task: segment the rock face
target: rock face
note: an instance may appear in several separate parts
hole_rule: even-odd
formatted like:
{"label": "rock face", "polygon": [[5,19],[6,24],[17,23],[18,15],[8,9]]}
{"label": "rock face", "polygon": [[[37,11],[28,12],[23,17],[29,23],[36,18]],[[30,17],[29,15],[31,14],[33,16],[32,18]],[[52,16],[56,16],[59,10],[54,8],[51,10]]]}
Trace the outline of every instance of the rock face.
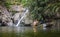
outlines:
{"label": "rock face", "polygon": [[12,18],[13,18],[14,24],[17,24],[19,19],[21,18],[21,13],[17,12],[19,13],[15,13]]}
{"label": "rock face", "polygon": [[[25,12],[18,12],[13,15],[14,24],[17,24],[18,22],[22,17],[24,13]],[[30,15],[28,14],[26,14],[22,20],[21,22],[22,22],[26,24],[31,24],[32,22],[31,18],[30,20],[29,17],[26,17]]]}
{"label": "rock face", "polygon": [[27,16],[28,16],[30,15],[26,15],[26,17],[22,20],[22,22],[24,22],[26,24],[32,24],[33,20],[28,17]]}
{"label": "rock face", "polygon": [[7,11],[6,7],[0,5],[0,23],[2,26],[11,25],[12,25],[11,14]]}
{"label": "rock face", "polygon": [[[10,11],[18,11],[13,15],[12,19],[13,17],[14,23],[15,24],[19,23],[18,22],[21,18],[25,12],[26,10],[23,6],[19,5],[12,5],[10,9]],[[29,20],[29,13],[27,13],[24,17],[21,22],[22,22],[27,25],[32,23],[33,22],[30,18]]]}
{"label": "rock face", "polygon": [[[8,26],[12,26],[14,24],[16,25],[22,16],[23,16],[24,13],[24,14],[26,9],[19,5],[12,5],[11,8],[9,9],[10,12],[7,11],[7,8],[5,6],[0,6],[0,24],[1,26],[7,26],[8,25]],[[23,22],[25,25],[27,25],[27,26],[30,25],[33,21],[29,18],[29,13],[26,14],[26,16],[23,18],[21,22]],[[14,15],[12,15],[13,12],[12,11],[18,11]],[[12,13],[11,12],[12,12]],[[27,17],[28,16],[28,17]]]}
{"label": "rock face", "polygon": [[12,11],[19,11],[20,12],[24,10],[22,9],[24,9],[22,5],[11,5],[9,10]]}

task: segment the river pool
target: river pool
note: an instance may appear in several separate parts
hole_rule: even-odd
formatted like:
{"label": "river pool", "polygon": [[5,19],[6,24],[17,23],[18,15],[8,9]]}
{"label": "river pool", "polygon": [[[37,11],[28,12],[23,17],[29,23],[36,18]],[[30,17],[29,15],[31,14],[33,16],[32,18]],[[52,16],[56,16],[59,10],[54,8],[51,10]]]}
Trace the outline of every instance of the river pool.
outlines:
{"label": "river pool", "polygon": [[4,27],[0,27],[0,37],[60,37],[60,31],[56,31],[52,30],[53,31],[48,31],[40,30],[40,28],[37,29],[37,33],[36,31],[34,34],[33,29],[32,27],[10,27],[6,26]]}

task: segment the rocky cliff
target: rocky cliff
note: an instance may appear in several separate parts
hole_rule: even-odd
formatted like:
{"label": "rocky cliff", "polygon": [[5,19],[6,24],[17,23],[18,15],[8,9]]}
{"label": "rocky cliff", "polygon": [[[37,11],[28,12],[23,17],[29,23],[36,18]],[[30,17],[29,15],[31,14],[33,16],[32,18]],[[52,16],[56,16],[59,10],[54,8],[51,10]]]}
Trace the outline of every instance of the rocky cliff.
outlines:
{"label": "rocky cliff", "polygon": [[3,26],[8,25],[12,25],[12,23],[11,16],[12,18],[11,13],[9,13],[6,7],[2,5],[0,5],[0,24]]}
{"label": "rocky cliff", "polygon": [[[23,6],[19,5],[11,5],[9,10],[9,12],[5,6],[1,6],[0,4],[0,25],[4,26],[8,25],[9,26],[16,25],[21,17],[22,17],[25,12],[25,8]],[[24,22],[24,24],[31,24],[33,21],[30,19],[28,18],[30,17],[28,12],[24,18],[23,18],[21,22]]]}

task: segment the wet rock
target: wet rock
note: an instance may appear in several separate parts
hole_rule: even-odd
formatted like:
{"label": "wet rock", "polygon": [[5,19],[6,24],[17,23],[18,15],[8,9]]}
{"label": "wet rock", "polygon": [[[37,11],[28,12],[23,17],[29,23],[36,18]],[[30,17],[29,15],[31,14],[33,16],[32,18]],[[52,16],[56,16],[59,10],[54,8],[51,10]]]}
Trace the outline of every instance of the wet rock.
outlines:
{"label": "wet rock", "polygon": [[23,26],[31,26],[31,24],[26,24]]}
{"label": "wet rock", "polygon": [[12,18],[14,24],[17,24],[18,20],[21,18],[21,13],[17,12],[19,13],[15,13]]}
{"label": "wet rock", "polygon": [[[11,5],[10,8],[11,6],[10,11],[18,11],[13,15],[12,19],[13,17],[13,21],[15,25],[20,19],[26,11],[26,7],[25,9],[22,5]],[[25,15],[21,22],[23,21],[25,24],[31,24],[32,22],[32,20],[28,18],[31,17],[29,15],[29,11],[26,15],[26,17]],[[28,17],[27,18],[27,16],[28,16]]]}
{"label": "wet rock", "polygon": [[7,26],[7,23],[4,22],[0,25],[3,26]]}
{"label": "wet rock", "polygon": [[[12,24],[11,20],[11,16],[10,12],[8,12],[5,6],[0,6],[0,20],[1,26],[8,26],[8,23],[11,22]],[[11,25],[10,23],[9,25]]]}
{"label": "wet rock", "polygon": [[20,23],[24,26],[31,26],[31,24],[26,24],[23,22]]}
{"label": "wet rock", "polygon": [[50,24],[46,26],[46,28],[50,28],[54,25]]}

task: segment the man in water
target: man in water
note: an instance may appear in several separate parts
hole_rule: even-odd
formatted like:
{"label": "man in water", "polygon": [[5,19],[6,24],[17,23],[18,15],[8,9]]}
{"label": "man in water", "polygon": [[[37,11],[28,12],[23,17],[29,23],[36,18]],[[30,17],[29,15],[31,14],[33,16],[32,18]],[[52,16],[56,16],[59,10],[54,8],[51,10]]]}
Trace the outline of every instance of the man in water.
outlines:
{"label": "man in water", "polygon": [[32,25],[33,25],[33,31],[36,32],[37,32],[37,28],[36,30],[37,27],[36,26],[38,25],[38,21],[36,20],[35,20]]}

